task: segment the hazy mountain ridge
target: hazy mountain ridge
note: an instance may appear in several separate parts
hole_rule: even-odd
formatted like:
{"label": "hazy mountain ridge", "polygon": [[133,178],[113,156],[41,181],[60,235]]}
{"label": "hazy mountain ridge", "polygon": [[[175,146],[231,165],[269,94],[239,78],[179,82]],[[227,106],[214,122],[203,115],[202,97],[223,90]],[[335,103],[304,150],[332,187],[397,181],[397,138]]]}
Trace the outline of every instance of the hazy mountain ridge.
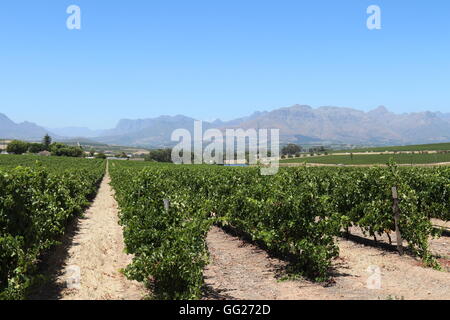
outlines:
{"label": "hazy mountain ridge", "polygon": [[438,112],[436,113],[438,117],[448,122],[450,122],[450,113],[444,113]]}
{"label": "hazy mountain ridge", "polygon": [[0,138],[5,139],[13,139],[36,140],[41,140],[47,133],[52,134],[50,131],[33,123],[29,122],[15,123],[4,114],[0,113]]}
{"label": "hazy mountain ridge", "polygon": [[[325,142],[363,144],[376,144],[380,145],[443,142],[450,141],[450,114],[427,112],[400,114],[396,114],[381,106],[371,111],[367,112],[354,109],[328,106],[315,109],[306,105],[295,105],[291,107],[277,109],[269,112],[256,112],[250,116],[228,121],[216,120],[212,122],[203,122],[203,129],[216,128],[222,129],[229,128],[241,128],[245,129],[256,128],[279,128],[282,142],[311,143],[321,143]],[[164,116],[152,119],[130,120],[122,120],[116,128],[110,131],[114,135],[96,138],[101,142],[149,146],[173,145],[169,138],[173,130],[180,128],[188,129],[192,133],[194,119],[184,116]]]}
{"label": "hazy mountain ridge", "polygon": [[91,130],[90,128],[84,127],[66,127],[62,128],[48,128],[46,129],[62,137],[74,138],[78,137],[93,138],[104,135],[105,131],[106,130]]}
{"label": "hazy mountain ridge", "polygon": [[[222,129],[231,128],[255,129],[262,128],[279,128],[282,142],[309,143],[343,143],[381,145],[445,142],[450,141],[450,113],[434,112],[427,111],[423,112],[396,114],[381,106],[368,112],[349,108],[327,106],[316,108],[306,105],[295,105],[290,107],[282,108],[271,111],[256,112],[249,116],[228,121],[216,120],[211,122],[203,121],[203,129],[216,128]],[[102,143],[122,145],[152,147],[169,146],[175,144],[171,140],[171,135],[174,130],[182,128],[193,132],[193,126],[195,119],[182,115],[176,115],[137,120],[125,119],[120,120],[115,128],[107,130],[93,130],[75,127],[50,130],[64,137],[70,138],[81,137],[90,138]],[[17,138],[28,139],[43,136],[48,130],[31,123],[16,124],[0,113],[0,138]]]}
{"label": "hazy mountain ridge", "polygon": [[368,112],[348,108],[330,107],[322,107],[314,109],[309,106],[296,105],[291,107],[278,109],[248,122],[241,123],[240,126],[244,128],[264,128],[275,127],[280,129],[281,135],[286,136],[302,135],[308,137],[323,140],[357,144],[362,143],[388,144],[397,143],[425,143],[450,141],[450,122],[444,119],[448,119],[448,114],[440,114],[429,112],[402,114],[398,115],[390,112],[383,106]]}

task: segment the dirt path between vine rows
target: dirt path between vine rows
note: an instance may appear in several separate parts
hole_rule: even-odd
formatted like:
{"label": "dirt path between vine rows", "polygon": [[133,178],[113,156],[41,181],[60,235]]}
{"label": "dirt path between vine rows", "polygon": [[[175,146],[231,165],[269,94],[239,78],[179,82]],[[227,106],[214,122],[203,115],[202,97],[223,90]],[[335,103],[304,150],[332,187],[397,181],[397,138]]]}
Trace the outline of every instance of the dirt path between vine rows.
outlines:
{"label": "dirt path between vine rows", "polygon": [[145,290],[142,285],[134,281],[127,280],[120,270],[128,265],[131,260],[131,256],[125,254],[122,228],[118,223],[118,205],[114,197],[114,192],[109,183],[111,178],[106,174],[101,184],[94,202],[82,218],[78,219],[63,241],[63,245],[58,247],[45,263],[49,267],[44,274],[50,275],[51,281],[32,295],[31,299],[86,300],[132,300],[141,299],[145,294]]}
{"label": "dirt path between vine rows", "polygon": [[206,287],[205,299],[252,299],[256,300],[277,299],[301,300],[382,299],[450,299],[450,273],[422,267],[419,261],[409,256],[400,256],[396,253],[339,238],[340,256],[333,263],[335,271],[333,277],[335,283],[328,286],[317,284],[303,279],[284,281],[277,280],[285,273],[286,262],[269,256],[266,252],[257,247],[214,227],[208,235],[207,242],[211,257],[211,262],[204,272]]}

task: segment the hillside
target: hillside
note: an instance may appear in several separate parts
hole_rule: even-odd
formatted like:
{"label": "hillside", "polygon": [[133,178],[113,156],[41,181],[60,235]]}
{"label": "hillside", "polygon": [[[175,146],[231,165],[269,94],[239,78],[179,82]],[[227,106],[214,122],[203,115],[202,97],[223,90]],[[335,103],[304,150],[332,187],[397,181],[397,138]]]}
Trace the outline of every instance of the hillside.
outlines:
{"label": "hillside", "polygon": [[30,122],[16,123],[14,122],[5,115],[0,112],[0,139],[13,139],[36,140],[40,140],[48,133],[53,134],[46,129],[35,124]]}
{"label": "hillside", "polygon": [[[306,105],[295,105],[290,107],[277,109],[269,112],[256,112],[246,117],[239,118],[229,121],[216,120],[212,122],[203,122],[203,129],[216,128],[223,130],[230,128],[256,129],[261,128],[275,128],[280,129],[281,143],[316,144],[346,144],[376,146],[440,143],[450,141],[450,113],[430,112],[396,114],[381,106],[369,112],[348,108],[323,106],[316,109]],[[177,115],[143,119],[123,119],[119,121],[116,127],[108,130],[92,130],[88,128],[78,127],[53,129],[62,138],[76,138],[83,137],[100,143],[107,144],[153,148],[160,147],[172,146],[176,143],[171,141],[171,135],[174,130],[182,128],[188,130],[192,133],[195,119],[184,115]],[[27,122],[16,124],[4,115],[0,115],[0,138],[19,139],[39,139],[49,131],[35,124]]]}
{"label": "hillside", "polygon": [[437,144],[426,144],[414,145],[392,146],[377,147],[361,148],[357,148],[333,151],[333,153],[348,152],[358,153],[365,152],[392,152],[415,151],[450,151],[450,143],[439,143]]}
{"label": "hillside", "polygon": [[[246,117],[226,122],[218,120],[211,122],[204,122],[202,126],[205,130],[212,127],[221,129],[230,128],[279,128],[282,143],[290,142],[303,144],[308,143],[324,144],[331,143],[342,143],[376,145],[380,146],[385,145],[418,144],[446,142],[450,141],[450,118],[448,114],[428,112],[404,114],[394,114],[383,107],[367,112],[348,108],[330,107],[322,107],[315,109],[309,106],[301,105],[295,105],[291,107],[278,109],[270,112],[258,112]],[[134,120],[121,120],[115,129],[109,130],[105,136],[95,138],[100,142],[131,145],[150,146],[173,145],[169,138],[172,131],[179,128],[185,128],[192,132],[194,119],[179,115],[173,117],[165,116],[152,119]]]}

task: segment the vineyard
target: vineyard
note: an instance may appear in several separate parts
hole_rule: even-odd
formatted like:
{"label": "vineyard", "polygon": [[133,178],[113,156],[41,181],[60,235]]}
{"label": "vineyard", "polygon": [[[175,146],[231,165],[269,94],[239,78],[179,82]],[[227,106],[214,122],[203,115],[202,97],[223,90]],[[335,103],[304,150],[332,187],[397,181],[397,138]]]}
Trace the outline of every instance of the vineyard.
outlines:
{"label": "vineyard", "polygon": [[392,187],[397,187],[400,216],[398,223],[399,229],[408,247],[408,253],[421,258],[425,266],[440,269],[439,264],[429,248],[429,239],[439,236],[440,231],[432,226],[430,218],[438,218],[445,221],[450,220],[450,168],[398,168],[392,163],[387,168],[283,168],[276,176],[260,176],[258,168],[236,168],[209,166],[190,166],[150,165],[113,162],[110,171],[121,213],[126,248],[134,257],[133,262],[125,269],[125,274],[131,279],[149,283],[156,298],[165,299],[201,299],[203,282],[203,270],[208,263],[208,251],[205,240],[211,226],[215,224],[243,235],[258,243],[269,251],[284,257],[290,262],[290,272],[317,281],[326,281],[329,277],[333,259],[339,256],[336,238],[346,234],[350,227],[358,227],[368,236],[390,235],[395,229],[393,214]]}
{"label": "vineyard", "polygon": [[[363,237],[376,239],[386,237],[392,242],[397,241],[396,231],[400,232],[407,255],[420,259],[424,268],[441,270],[439,256],[429,248],[431,239],[439,237],[443,231],[433,225],[433,221],[450,221],[450,167],[422,168],[397,167],[393,162],[386,167],[358,168],[303,167],[282,168],[275,176],[261,176],[259,167],[226,167],[202,165],[180,166],[128,161],[110,161],[109,170],[102,182],[102,196],[111,203],[115,202],[108,190],[109,176],[120,211],[120,223],[123,227],[123,237],[120,241],[132,258],[131,264],[125,263],[123,273],[129,279],[146,284],[155,299],[199,299],[204,296],[205,282],[205,270],[211,261],[207,238],[211,231],[219,228],[248,241],[287,262],[288,277],[308,279],[313,282],[326,283],[333,277],[334,261],[340,257],[339,239],[347,238],[359,231]],[[0,299],[25,299],[32,287],[40,281],[38,268],[42,255],[50,251],[66,231],[69,222],[82,213],[94,197],[105,173],[105,160],[1,155],[0,160]],[[105,247],[93,248],[88,233],[86,248],[81,264],[95,248],[102,252]],[[97,225],[102,226],[103,212],[113,205],[109,205],[96,212]],[[102,231],[107,238],[110,228]],[[393,197],[393,186],[397,194]],[[88,232],[100,232],[93,229]]]}
{"label": "vineyard", "polygon": [[39,257],[57,243],[59,238],[65,231],[67,225],[72,218],[82,213],[96,192],[99,183],[104,174],[105,162],[98,160],[86,160],[63,158],[1,155],[0,160],[0,299],[25,299],[28,290],[37,280],[36,270]]}
{"label": "vineyard", "polygon": [[404,165],[419,164],[448,163],[450,162],[450,154],[446,151],[441,153],[428,153],[420,154],[422,153],[398,154],[369,154],[335,155],[318,156],[294,158],[282,160],[281,163],[302,163],[329,164],[360,165],[370,165],[379,164],[384,165],[392,159],[398,164],[406,164]]}

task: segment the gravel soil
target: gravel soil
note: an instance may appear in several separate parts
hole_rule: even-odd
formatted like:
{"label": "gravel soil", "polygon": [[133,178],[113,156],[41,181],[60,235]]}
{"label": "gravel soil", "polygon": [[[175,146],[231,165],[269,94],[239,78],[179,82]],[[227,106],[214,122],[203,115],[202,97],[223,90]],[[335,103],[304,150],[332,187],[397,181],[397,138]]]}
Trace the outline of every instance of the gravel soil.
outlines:
{"label": "gravel soil", "polygon": [[102,182],[97,195],[91,207],[86,211],[84,216],[76,221],[63,240],[63,244],[57,248],[44,262],[44,272],[51,280],[33,294],[30,299],[87,300],[132,300],[141,299],[145,294],[145,288],[139,283],[127,280],[120,270],[126,267],[133,258],[124,252],[124,245],[122,228],[118,223],[118,205],[114,198],[114,193],[109,184],[110,178],[107,173]]}
{"label": "gravel soil", "polygon": [[208,235],[207,242],[211,255],[211,262],[204,272],[206,287],[204,299],[249,299],[262,300],[271,299],[306,300],[310,299],[323,300],[359,299],[363,300],[376,299],[445,299],[450,300],[450,273],[423,267],[418,260],[407,255],[400,256],[394,251],[385,250],[381,248],[344,239],[339,239],[340,257],[333,262],[334,267],[333,284],[317,284],[303,279],[279,281],[285,273],[286,262],[269,256],[266,252],[253,245],[214,227]]}

